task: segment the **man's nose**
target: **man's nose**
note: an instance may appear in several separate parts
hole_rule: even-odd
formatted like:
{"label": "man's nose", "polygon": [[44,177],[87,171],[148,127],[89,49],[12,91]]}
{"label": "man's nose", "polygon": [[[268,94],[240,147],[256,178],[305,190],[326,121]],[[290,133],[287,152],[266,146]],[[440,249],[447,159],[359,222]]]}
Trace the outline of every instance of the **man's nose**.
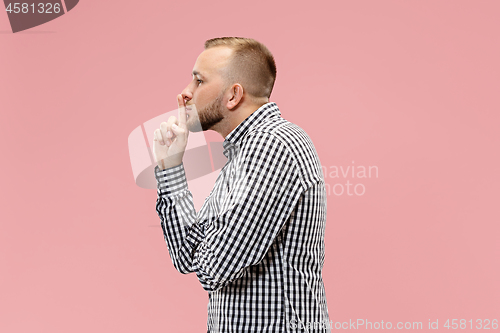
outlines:
{"label": "man's nose", "polygon": [[190,89],[190,85],[188,85],[181,93],[183,98],[185,102],[187,102],[192,99],[192,93]]}

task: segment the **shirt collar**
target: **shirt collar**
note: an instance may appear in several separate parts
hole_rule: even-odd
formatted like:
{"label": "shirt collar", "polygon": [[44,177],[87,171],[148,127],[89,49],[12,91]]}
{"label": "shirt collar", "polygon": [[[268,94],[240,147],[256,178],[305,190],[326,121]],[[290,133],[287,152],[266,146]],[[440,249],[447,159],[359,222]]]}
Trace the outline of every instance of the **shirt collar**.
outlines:
{"label": "shirt collar", "polygon": [[261,123],[266,119],[271,117],[280,116],[281,112],[275,102],[268,102],[260,107],[250,115],[228,134],[223,142],[224,154],[225,156],[227,151],[232,145],[236,145],[247,132],[251,128]]}

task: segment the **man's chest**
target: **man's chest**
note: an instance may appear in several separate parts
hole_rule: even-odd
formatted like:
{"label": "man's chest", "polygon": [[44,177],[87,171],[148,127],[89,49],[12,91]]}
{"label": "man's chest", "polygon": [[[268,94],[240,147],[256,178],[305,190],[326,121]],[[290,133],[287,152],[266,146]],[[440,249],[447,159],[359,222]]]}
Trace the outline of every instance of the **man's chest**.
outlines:
{"label": "man's chest", "polygon": [[218,218],[225,211],[227,211],[231,204],[232,199],[234,199],[234,190],[236,186],[236,180],[238,176],[236,168],[236,163],[233,163],[234,159],[227,162],[221,170],[209,195],[205,200],[197,215],[197,221],[205,226],[205,228],[213,221]]}

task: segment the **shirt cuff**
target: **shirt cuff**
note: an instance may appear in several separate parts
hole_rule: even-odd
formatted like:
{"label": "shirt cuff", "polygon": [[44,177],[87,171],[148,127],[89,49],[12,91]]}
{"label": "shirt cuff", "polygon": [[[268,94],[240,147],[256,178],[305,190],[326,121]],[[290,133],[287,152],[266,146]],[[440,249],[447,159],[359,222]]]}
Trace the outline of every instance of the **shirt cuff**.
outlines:
{"label": "shirt cuff", "polygon": [[167,195],[171,196],[174,195],[179,194],[188,189],[188,186],[184,168],[183,163],[173,167],[162,170],[159,169],[158,165],[155,166],[155,176],[157,183],[158,195]]}

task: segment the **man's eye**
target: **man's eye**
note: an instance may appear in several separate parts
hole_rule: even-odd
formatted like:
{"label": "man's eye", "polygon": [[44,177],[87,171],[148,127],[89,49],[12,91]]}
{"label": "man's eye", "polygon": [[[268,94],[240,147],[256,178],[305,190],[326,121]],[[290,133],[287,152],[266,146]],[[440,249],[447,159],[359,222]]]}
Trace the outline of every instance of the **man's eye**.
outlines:
{"label": "man's eye", "polygon": [[204,81],[201,80],[199,79],[196,81],[200,84]]}

